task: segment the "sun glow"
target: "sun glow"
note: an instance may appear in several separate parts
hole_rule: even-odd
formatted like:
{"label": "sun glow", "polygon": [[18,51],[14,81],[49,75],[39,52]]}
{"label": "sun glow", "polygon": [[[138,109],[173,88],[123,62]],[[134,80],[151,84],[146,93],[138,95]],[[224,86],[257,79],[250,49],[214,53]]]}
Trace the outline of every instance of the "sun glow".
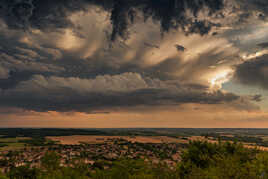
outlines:
{"label": "sun glow", "polygon": [[242,59],[245,61],[251,60],[259,57],[263,55],[268,53],[268,50],[264,50],[250,54],[246,54],[242,55]]}
{"label": "sun glow", "polygon": [[233,70],[229,69],[227,70],[225,70],[218,73],[211,79],[210,78],[211,89],[220,89],[222,88],[222,84],[223,84],[227,82],[232,78],[233,74]]}

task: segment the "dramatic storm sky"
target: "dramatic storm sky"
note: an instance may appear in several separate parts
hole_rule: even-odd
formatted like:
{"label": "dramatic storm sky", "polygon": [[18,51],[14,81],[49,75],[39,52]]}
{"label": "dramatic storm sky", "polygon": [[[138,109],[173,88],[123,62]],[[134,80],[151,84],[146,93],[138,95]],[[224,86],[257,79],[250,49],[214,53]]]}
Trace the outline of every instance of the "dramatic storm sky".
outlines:
{"label": "dramatic storm sky", "polygon": [[268,0],[263,0],[0,0],[0,127],[268,127]]}

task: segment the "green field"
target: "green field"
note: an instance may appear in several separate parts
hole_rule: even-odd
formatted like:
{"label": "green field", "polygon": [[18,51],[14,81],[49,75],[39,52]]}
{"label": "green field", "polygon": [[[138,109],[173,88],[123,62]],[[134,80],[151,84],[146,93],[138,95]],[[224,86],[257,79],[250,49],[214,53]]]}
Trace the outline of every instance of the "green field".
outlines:
{"label": "green field", "polygon": [[18,137],[14,138],[0,138],[0,144],[5,145],[2,147],[0,147],[0,151],[7,150],[13,150],[20,149],[24,147],[25,147],[25,143],[19,142],[21,140],[29,140],[32,138],[26,137]]}

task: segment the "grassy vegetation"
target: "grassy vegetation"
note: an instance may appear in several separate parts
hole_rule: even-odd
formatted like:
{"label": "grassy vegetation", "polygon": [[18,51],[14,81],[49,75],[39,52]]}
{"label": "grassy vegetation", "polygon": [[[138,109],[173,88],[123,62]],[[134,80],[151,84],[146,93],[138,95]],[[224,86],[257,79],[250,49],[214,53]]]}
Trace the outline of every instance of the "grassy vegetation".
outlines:
{"label": "grassy vegetation", "polygon": [[24,143],[30,146],[41,146],[54,145],[55,143],[54,141],[46,139],[47,138],[31,138],[33,139],[29,139],[19,140],[20,143]]}
{"label": "grassy vegetation", "polygon": [[4,144],[1,148],[1,146],[0,144],[1,149],[0,147],[0,151],[3,150],[1,151],[15,150],[21,149],[26,146],[22,143],[7,143],[9,144]]}
{"label": "grassy vegetation", "polygon": [[25,140],[30,139],[32,138],[26,137],[21,137],[9,138],[5,138],[3,135],[1,139],[0,137],[0,142],[3,143],[16,143],[20,141],[18,140]]}
{"label": "grassy vegetation", "polygon": [[0,151],[3,150],[11,150],[23,148],[26,145],[23,143],[19,141],[21,140],[28,140],[31,138],[21,137],[9,138],[5,138],[3,135],[1,139],[0,137]]}
{"label": "grassy vegetation", "polygon": [[6,150],[4,151],[10,150],[14,150],[21,149],[27,146],[41,146],[54,145],[55,143],[54,141],[48,140],[44,138],[39,138],[21,137],[7,138],[4,136],[2,136],[2,139],[0,136],[0,151]]}

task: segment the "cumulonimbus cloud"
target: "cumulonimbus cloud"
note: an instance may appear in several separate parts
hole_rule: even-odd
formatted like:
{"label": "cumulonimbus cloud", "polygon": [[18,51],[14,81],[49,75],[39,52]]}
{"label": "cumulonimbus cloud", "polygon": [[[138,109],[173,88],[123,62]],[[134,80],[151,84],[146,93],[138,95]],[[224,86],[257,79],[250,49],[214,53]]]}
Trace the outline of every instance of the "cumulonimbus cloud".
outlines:
{"label": "cumulonimbus cloud", "polygon": [[[226,25],[235,24],[235,22],[225,22],[224,12],[225,4],[223,0],[200,0],[196,1],[182,0],[137,0],[83,0],[79,1],[71,0],[62,1],[46,0],[2,0],[0,4],[0,23],[1,27],[0,32],[0,105],[6,107],[15,107],[38,111],[81,111],[86,112],[98,109],[111,109],[117,107],[132,107],[143,105],[149,107],[164,105],[179,105],[185,103],[218,104],[227,103],[238,109],[248,109],[257,107],[251,105],[250,101],[232,93],[225,92],[221,90],[209,91],[212,76],[220,72],[230,70],[230,66],[237,60],[235,56],[238,52],[227,40],[209,35],[213,28],[220,28],[222,24]],[[257,60],[238,65],[236,75],[244,83],[245,71],[255,65],[254,73],[259,74],[260,66],[265,63]],[[88,19],[82,19],[78,12],[89,12],[94,11],[98,18],[109,14],[105,22]],[[137,25],[136,31],[129,35],[131,27]],[[107,30],[109,35],[108,40],[103,36]],[[253,77],[249,77],[245,80],[256,81]],[[80,23],[92,25],[84,28]],[[166,38],[156,36],[162,32]],[[72,15],[76,15],[77,21],[72,20]],[[106,28],[93,30],[95,26]],[[220,73],[219,78],[228,78]],[[144,22],[151,27],[144,27]],[[250,8],[256,7],[249,3]],[[244,11],[242,5],[240,11]],[[252,99],[258,101],[258,97]],[[179,42],[177,38],[183,39]]]}

